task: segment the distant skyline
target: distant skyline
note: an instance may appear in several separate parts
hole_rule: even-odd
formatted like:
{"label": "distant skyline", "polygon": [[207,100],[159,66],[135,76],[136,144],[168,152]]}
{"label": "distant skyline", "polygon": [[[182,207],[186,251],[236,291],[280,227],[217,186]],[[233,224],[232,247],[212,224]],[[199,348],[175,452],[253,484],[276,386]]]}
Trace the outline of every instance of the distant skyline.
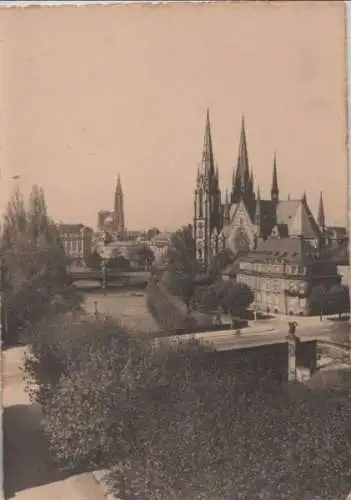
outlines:
{"label": "distant skyline", "polygon": [[43,186],[50,214],[56,221],[79,222],[96,227],[98,210],[112,210],[116,182],[119,172],[124,193],[125,221],[127,229],[144,229],[152,226],[172,230],[192,220],[196,169],[201,157],[206,111],[210,107],[214,152],[219,167],[222,195],[231,188],[232,171],[236,161],[242,114],[245,118],[250,162],[263,197],[269,196],[274,152],[277,156],[278,178],[281,197],[300,198],[304,192],[315,216],[321,190],[324,196],[327,224],[347,224],[347,170],[345,90],[346,60],[344,7],[342,2],[306,2],[278,4],[192,4],[108,6],[0,8],[0,54],[2,67],[0,140],[1,206],[3,211],[14,183],[26,194],[35,182]]}

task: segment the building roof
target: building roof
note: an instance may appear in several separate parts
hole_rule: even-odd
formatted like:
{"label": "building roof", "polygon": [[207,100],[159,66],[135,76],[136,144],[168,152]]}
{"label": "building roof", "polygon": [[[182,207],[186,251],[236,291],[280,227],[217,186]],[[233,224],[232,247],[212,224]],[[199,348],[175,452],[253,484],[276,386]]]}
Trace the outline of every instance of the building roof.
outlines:
{"label": "building roof", "polygon": [[85,227],[82,223],[79,223],[75,224],[59,224],[58,227],[59,232],[62,233],[66,234],[69,233],[74,233],[81,232],[81,230]]}
{"label": "building roof", "polygon": [[261,262],[265,260],[270,260],[300,263],[300,262],[311,261],[315,261],[319,256],[319,251],[315,248],[307,241],[299,237],[285,237],[281,238],[269,238],[265,241],[261,242],[256,249],[251,251],[247,255],[240,258],[240,260],[245,261]]}

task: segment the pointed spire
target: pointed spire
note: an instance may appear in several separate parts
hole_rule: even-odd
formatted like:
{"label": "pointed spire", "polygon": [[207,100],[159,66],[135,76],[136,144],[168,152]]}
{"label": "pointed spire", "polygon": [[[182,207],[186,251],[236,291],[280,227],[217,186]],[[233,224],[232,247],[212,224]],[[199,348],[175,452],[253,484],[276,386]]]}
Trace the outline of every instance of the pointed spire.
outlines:
{"label": "pointed spire", "polygon": [[225,195],[225,200],[224,211],[223,218],[224,216],[224,221],[229,222],[230,218],[230,210],[229,203],[228,190],[226,190]]}
{"label": "pointed spire", "polygon": [[302,197],[302,202],[306,203],[307,199],[306,193],[304,190]]}
{"label": "pointed spire", "polygon": [[241,130],[239,146],[238,160],[237,165],[238,172],[240,176],[241,184],[242,189],[245,189],[245,182],[248,178],[249,172],[249,166],[248,155],[246,135],[245,127],[245,123],[244,116],[242,116]]}
{"label": "pointed spire", "polygon": [[122,190],[120,175],[121,174],[118,174],[117,179],[116,187],[116,191],[121,192]]}
{"label": "pointed spire", "polygon": [[318,212],[318,216],[317,221],[319,225],[323,232],[325,229],[325,215],[323,199],[322,193],[321,191],[320,196]]}
{"label": "pointed spire", "polygon": [[255,213],[255,224],[257,227],[257,237],[260,237],[261,235],[261,218],[260,191],[259,186],[258,185],[257,192],[256,202]]}
{"label": "pointed spire", "polygon": [[214,160],[211,131],[210,116],[209,108],[207,108],[206,117],[205,133],[204,138],[202,157],[202,162],[204,169],[205,173],[211,177],[214,173]]}
{"label": "pointed spire", "polygon": [[276,154],[277,153],[274,153],[273,172],[272,180],[271,195],[271,200],[276,201],[280,200],[279,199],[279,192],[277,176]]}

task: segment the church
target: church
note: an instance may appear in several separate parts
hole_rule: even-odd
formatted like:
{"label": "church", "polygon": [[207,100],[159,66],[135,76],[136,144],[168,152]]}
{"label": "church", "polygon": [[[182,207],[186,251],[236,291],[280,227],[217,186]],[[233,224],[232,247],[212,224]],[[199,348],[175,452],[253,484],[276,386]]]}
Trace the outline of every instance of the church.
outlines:
{"label": "church", "polygon": [[120,176],[118,174],[117,181],[114,196],[114,208],[113,212],[102,210],[98,212],[98,225],[97,223],[98,230],[112,233],[116,233],[119,237],[123,237],[125,232],[124,206],[124,202],[123,193]]}
{"label": "church", "polygon": [[231,191],[226,190],[224,204],[219,184],[219,172],[215,162],[212,140],[209,109],[207,111],[204,141],[201,160],[197,170],[194,204],[193,234],[195,242],[197,259],[206,269],[217,252],[227,248],[233,251],[235,255],[245,255],[263,242],[270,238],[283,238],[298,237],[308,241],[314,248],[318,248],[322,243],[326,229],[323,202],[321,194],[317,221],[314,217],[308,205],[307,199],[305,194],[295,199],[280,199],[277,163],[275,155],[272,159],[272,171],[270,199],[263,199],[260,194],[259,186],[255,192],[254,183],[254,173],[250,167],[244,117],[242,120],[237,160],[233,170]]}

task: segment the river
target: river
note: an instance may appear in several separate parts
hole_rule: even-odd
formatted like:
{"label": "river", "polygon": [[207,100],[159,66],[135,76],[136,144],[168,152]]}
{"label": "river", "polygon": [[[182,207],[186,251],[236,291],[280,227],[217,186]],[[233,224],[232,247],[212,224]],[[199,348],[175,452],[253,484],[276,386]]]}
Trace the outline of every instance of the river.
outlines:
{"label": "river", "polygon": [[85,309],[90,314],[94,314],[96,308],[99,314],[109,315],[119,319],[122,324],[136,332],[155,332],[159,330],[157,323],[150,314],[147,307],[145,297],[143,291],[127,290],[118,290],[115,289],[106,291],[106,294],[99,290],[84,291],[85,301]]}

